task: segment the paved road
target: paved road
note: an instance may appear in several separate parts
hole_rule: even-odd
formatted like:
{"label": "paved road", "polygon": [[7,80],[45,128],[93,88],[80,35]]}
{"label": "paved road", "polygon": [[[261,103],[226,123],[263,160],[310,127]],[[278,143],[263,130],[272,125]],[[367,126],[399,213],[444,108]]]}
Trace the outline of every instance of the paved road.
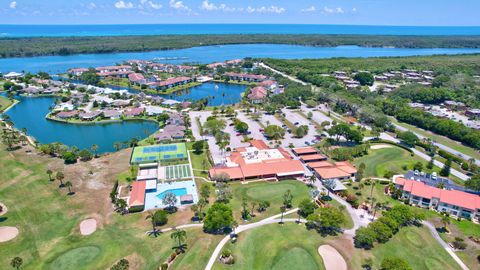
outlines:
{"label": "paved road", "polygon": [[[312,113],[312,120],[319,125],[321,125],[322,122],[327,121],[331,123],[333,122],[333,119],[332,119],[314,108],[309,108],[304,104],[302,104],[301,106],[301,110],[307,115],[309,111],[310,112]],[[326,127],[328,128],[332,125],[330,125]]]}
{"label": "paved road", "polygon": [[[452,168],[451,167],[450,173],[464,181],[468,180],[469,178],[468,176],[459,171]],[[430,161],[431,157],[424,153],[416,149],[412,148],[411,149],[414,154],[427,161]],[[399,143],[399,140],[386,133],[381,133],[379,138],[385,140],[397,143]],[[434,165],[440,168],[441,168],[445,167],[443,163],[437,160],[434,160]],[[367,140],[372,138],[364,138],[367,139]]]}
{"label": "paved road", "polygon": [[[280,220],[281,214],[278,214],[254,223],[243,225],[238,226],[235,231],[236,235],[244,231],[270,224],[278,223]],[[215,249],[210,258],[204,270],[211,270],[214,264],[217,260],[222,249],[227,242],[231,239],[230,235],[226,235],[220,242]],[[282,222],[295,222],[299,220],[295,218],[284,218]],[[286,211],[284,215],[286,215],[297,212],[298,208]],[[305,220],[301,219],[300,222],[305,222]]]}
{"label": "paved road", "polygon": [[[472,157],[466,154],[462,153],[443,144],[437,142],[433,142],[433,144],[441,149],[446,151],[463,159],[468,160],[472,158]],[[405,127],[399,125],[392,122],[392,123],[398,130],[405,131],[410,131],[417,135],[418,138],[423,139],[428,137],[422,136],[422,135],[411,130]],[[475,163],[480,166],[480,160],[476,159],[475,158]]]}
{"label": "paved road", "polygon": [[[206,139],[207,141],[212,158],[215,164],[213,165],[224,163],[224,156],[221,150],[217,144],[215,139],[213,136],[209,135],[202,136],[200,133],[200,130],[197,124],[196,118],[198,117],[203,125],[206,121],[207,117],[211,115],[211,111],[190,111],[189,114],[191,120],[192,126],[192,133],[196,140]],[[235,134],[232,135],[235,136]]]}
{"label": "paved road", "polygon": [[296,78],[292,76],[286,74],[282,72],[272,68],[267,65],[263,63],[259,63],[259,67],[260,66],[267,69],[271,70],[271,71],[289,79],[300,84],[304,85],[308,85],[309,84]]}
{"label": "paved road", "polygon": [[439,235],[435,227],[430,223],[426,221],[423,221],[422,224],[428,228],[433,236],[437,241],[457,263],[463,270],[469,270],[469,269],[456,254],[453,250]]}

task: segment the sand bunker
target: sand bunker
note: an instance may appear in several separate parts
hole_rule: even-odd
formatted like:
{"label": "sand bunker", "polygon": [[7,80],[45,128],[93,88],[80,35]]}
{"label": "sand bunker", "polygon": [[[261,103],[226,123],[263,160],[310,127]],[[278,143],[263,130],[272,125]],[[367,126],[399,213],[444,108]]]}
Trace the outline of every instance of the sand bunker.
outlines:
{"label": "sand bunker", "polygon": [[394,147],[392,145],[384,144],[373,144],[375,145],[371,145],[370,148],[371,149],[375,149],[373,150],[377,149],[390,148]]}
{"label": "sand bunker", "polygon": [[0,227],[0,242],[5,242],[9,241],[13,239],[17,236],[19,232],[17,228],[15,227],[3,226],[5,227]]}
{"label": "sand bunker", "polygon": [[97,227],[97,221],[94,219],[84,219],[80,224],[80,233],[83,235],[89,235],[95,232]]}
{"label": "sand bunker", "polygon": [[324,263],[325,267],[326,270],[347,270],[347,266],[346,262],[342,256],[336,249],[329,245],[323,245],[318,248],[319,255],[320,254],[321,255]]}

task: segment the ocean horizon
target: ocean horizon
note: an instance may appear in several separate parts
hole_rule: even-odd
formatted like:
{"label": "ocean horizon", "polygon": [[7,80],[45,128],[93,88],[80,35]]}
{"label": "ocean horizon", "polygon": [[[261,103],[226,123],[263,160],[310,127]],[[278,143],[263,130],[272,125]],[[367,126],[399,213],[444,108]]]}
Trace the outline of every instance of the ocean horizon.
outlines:
{"label": "ocean horizon", "polygon": [[343,35],[411,35],[415,36],[426,35],[431,35],[435,36],[444,35],[480,35],[480,26],[396,26],[374,25],[346,25],[312,24],[110,24],[62,25],[34,25],[0,24],[0,38],[31,37],[41,37],[104,36],[159,35],[215,34],[320,34]]}

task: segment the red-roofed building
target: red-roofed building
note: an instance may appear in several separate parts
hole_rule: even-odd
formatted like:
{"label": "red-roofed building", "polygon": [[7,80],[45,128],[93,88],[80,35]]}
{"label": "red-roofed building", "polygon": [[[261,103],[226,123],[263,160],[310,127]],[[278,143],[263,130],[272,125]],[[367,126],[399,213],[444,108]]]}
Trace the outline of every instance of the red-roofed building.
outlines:
{"label": "red-roofed building", "polygon": [[128,78],[131,83],[139,85],[144,84],[146,84],[146,80],[144,76],[140,73],[132,73],[128,75]]}
{"label": "red-roofed building", "polygon": [[322,180],[346,180],[354,178],[356,176],[357,170],[353,165],[348,162],[338,162],[334,164],[324,160],[319,162],[310,162],[305,164],[311,168],[318,177]]}
{"label": "red-roofed building", "polygon": [[326,161],[327,159],[327,157],[323,155],[316,153],[318,154],[314,154],[304,155],[300,156],[300,158],[304,163],[317,162],[322,161]]}
{"label": "red-roofed building", "polygon": [[128,110],[127,110],[124,112],[125,116],[130,117],[134,116],[138,116],[144,113],[144,108],[132,108]]}
{"label": "red-roofed building", "polygon": [[309,147],[304,147],[294,148],[292,149],[293,153],[297,156],[307,155],[316,154],[318,153],[317,149],[313,148],[315,147],[307,146]]}
{"label": "red-roofed building", "polygon": [[240,73],[228,72],[223,75],[230,77],[229,78],[229,79],[239,81],[259,82],[263,81],[268,79],[268,77],[264,75],[260,75],[252,74]]}
{"label": "red-roofed building", "polygon": [[267,91],[264,87],[258,86],[253,88],[252,88],[249,94],[248,95],[248,99],[253,103],[262,103],[267,96]]}
{"label": "red-roofed building", "polygon": [[132,187],[129,198],[128,203],[129,208],[136,207],[134,208],[139,208],[143,209],[143,208],[145,204],[145,197],[146,181],[136,181],[132,183]]}
{"label": "red-roofed building", "polygon": [[215,167],[209,170],[210,177],[223,173],[228,174],[231,180],[266,179],[281,179],[303,177],[305,173],[305,170],[302,164],[299,160],[294,160],[287,152],[282,149],[269,149],[265,142],[258,140],[253,140],[250,147],[246,147],[238,148],[232,152],[231,156],[227,157],[227,161],[225,165]]}
{"label": "red-roofed building", "polygon": [[150,88],[155,89],[166,89],[174,87],[179,85],[183,85],[192,82],[192,78],[184,76],[180,77],[172,78],[169,78],[163,81],[151,83],[149,85]]}
{"label": "red-roofed building", "polygon": [[393,179],[396,188],[402,190],[402,199],[408,199],[411,204],[426,208],[430,208],[442,212],[446,212],[454,216],[458,216],[464,218],[472,218],[480,221],[480,196],[457,190],[446,190],[430,186],[422,182],[403,178],[398,176]]}

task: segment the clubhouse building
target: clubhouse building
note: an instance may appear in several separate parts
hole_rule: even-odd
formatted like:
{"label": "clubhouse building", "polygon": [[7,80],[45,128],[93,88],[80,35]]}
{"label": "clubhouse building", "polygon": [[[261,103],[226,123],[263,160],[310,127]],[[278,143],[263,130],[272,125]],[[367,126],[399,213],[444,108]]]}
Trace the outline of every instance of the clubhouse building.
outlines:
{"label": "clubhouse building", "polygon": [[396,188],[402,190],[402,199],[408,200],[410,204],[425,208],[436,210],[436,211],[449,213],[450,215],[463,218],[472,219],[476,221],[480,221],[480,196],[473,194],[457,190],[452,190],[442,189],[428,185],[419,181],[407,179],[402,176],[394,176],[393,181]]}
{"label": "clubhouse building", "polygon": [[294,160],[290,154],[282,148],[273,149],[269,148],[263,140],[252,140],[249,147],[240,147],[235,149],[227,159],[225,165],[215,167],[209,170],[209,176],[213,177],[220,174],[227,174],[231,180],[239,180],[241,181],[257,179],[274,180],[288,179],[304,177],[305,173],[304,165],[298,160]]}

